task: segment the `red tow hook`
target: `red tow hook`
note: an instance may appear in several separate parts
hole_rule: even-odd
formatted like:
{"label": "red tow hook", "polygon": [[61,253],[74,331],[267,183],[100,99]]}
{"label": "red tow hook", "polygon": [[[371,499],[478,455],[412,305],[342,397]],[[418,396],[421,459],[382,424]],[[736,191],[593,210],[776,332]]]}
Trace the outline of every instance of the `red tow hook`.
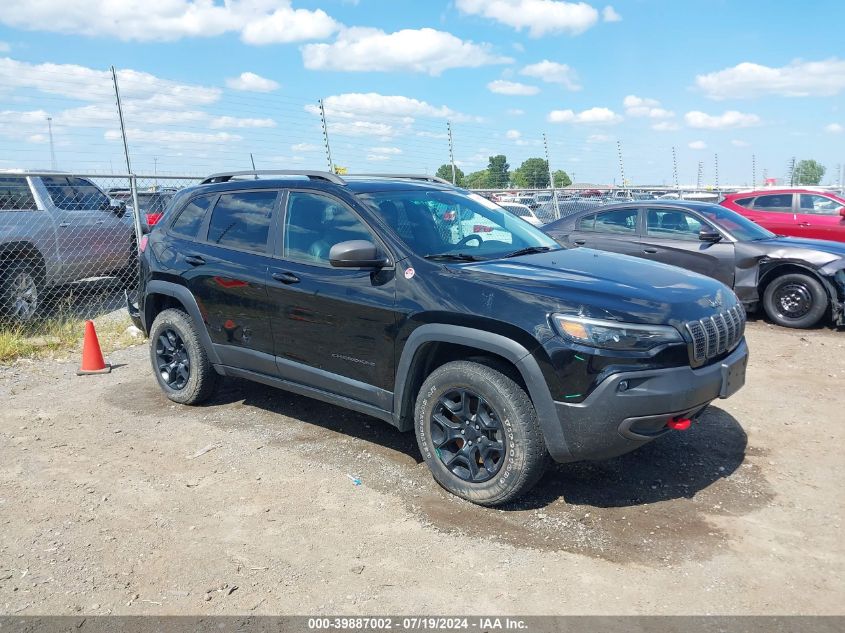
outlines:
{"label": "red tow hook", "polygon": [[674,430],[683,431],[689,429],[692,423],[692,421],[688,418],[675,418],[668,421],[667,424],[668,428]]}

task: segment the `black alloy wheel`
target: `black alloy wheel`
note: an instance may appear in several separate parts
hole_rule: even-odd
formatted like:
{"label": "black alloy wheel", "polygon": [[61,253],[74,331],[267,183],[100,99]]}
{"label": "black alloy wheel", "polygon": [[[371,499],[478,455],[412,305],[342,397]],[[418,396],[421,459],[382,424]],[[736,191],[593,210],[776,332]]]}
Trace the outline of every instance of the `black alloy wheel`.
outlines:
{"label": "black alloy wheel", "polygon": [[161,332],[156,342],[155,354],[157,367],[162,380],[172,389],[176,391],[184,389],[190,379],[190,358],[184,342],[178,333],[173,329],[168,328]]}
{"label": "black alloy wheel", "polygon": [[499,472],[504,462],[506,451],[505,433],[498,414],[492,406],[479,395],[468,389],[456,388],[441,396],[435,405],[431,415],[431,434],[436,454],[447,469],[458,478],[466,482],[477,483],[489,480]]}

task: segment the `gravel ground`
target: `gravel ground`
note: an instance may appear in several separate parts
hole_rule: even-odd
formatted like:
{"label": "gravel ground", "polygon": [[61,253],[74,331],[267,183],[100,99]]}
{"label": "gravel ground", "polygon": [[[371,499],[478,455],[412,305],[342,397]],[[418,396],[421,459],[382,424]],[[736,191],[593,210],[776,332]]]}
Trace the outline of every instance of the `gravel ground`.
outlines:
{"label": "gravel ground", "polygon": [[153,379],[144,344],[110,354],[115,370],[106,376],[76,377],[74,361],[21,361],[0,370],[0,598],[2,614],[550,614],[843,614],[845,548],[842,542],[845,333],[826,330],[795,332],[755,321],[747,329],[752,355],[746,387],[732,399],[717,402],[693,429],[659,439],[637,452],[610,461],[554,466],[531,496],[505,510],[482,509],[447,495],[432,481],[410,434],[401,434],[382,422],[301,397],[244,382],[228,380],[212,403],[195,409],[174,405],[161,395]]}

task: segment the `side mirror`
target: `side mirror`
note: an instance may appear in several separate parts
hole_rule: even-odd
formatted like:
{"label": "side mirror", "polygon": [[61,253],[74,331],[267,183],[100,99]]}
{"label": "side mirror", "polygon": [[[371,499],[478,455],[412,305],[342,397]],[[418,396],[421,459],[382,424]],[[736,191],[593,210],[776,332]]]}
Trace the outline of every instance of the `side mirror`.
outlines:
{"label": "side mirror", "polygon": [[699,233],[699,240],[705,242],[715,243],[721,241],[722,237],[721,234],[716,231],[712,230],[708,228],[702,228]]}
{"label": "side mirror", "polygon": [[350,240],[335,244],[330,248],[329,259],[332,267],[349,268],[380,268],[388,265],[388,260],[373,243],[367,240]]}

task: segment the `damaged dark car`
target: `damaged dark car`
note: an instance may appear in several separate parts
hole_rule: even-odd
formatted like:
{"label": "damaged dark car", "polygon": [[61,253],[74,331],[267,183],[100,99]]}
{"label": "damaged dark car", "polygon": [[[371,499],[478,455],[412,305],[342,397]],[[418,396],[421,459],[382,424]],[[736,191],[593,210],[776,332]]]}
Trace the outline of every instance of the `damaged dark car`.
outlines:
{"label": "damaged dark car", "polygon": [[715,204],[686,201],[649,201],[607,205],[582,211],[547,225],[542,228],[564,247],[583,247],[615,252],[673,265],[718,279],[733,289],[749,313],[762,309],[774,323],[791,328],[810,328],[828,316],[837,326],[845,325],[845,243],[779,236],[734,212]]}

